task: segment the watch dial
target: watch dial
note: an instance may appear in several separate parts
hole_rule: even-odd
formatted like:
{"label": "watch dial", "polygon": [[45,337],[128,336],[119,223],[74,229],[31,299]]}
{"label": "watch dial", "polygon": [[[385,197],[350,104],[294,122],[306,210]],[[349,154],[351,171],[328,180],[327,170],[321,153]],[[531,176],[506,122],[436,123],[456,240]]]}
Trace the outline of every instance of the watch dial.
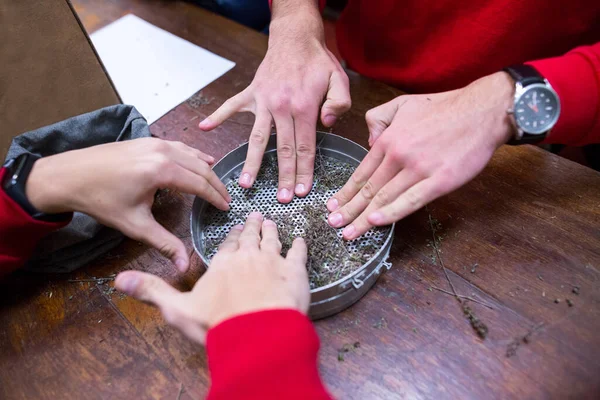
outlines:
{"label": "watch dial", "polygon": [[540,134],[545,132],[552,128],[558,118],[560,105],[559,107],[558,99],[554,93],[545,86],[540,85],[526,90],[517,101],[515,111],[515,118],[519,127],[528,133],[535,134]]}

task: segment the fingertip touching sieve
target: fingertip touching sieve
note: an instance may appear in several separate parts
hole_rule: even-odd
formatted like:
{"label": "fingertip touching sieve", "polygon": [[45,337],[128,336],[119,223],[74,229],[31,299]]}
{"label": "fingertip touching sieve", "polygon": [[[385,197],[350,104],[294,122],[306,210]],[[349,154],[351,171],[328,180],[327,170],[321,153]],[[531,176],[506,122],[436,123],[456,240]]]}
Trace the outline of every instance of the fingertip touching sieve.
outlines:
{"label": "fingertip touching sieve", "polygon": [[[367,153],[365,148],[343,137],[323,132],[317,132],[317,160],[326,173],[315,173],[315,183],[310,193],[304,198],[295,197],[290,204],[282,204],[277,201],[276,134],[271,135],[266,149],[262,168],[252,188],[244,189],[237,184],[248,151],[248,142],[230,152],[214,165],[213,170],[225,184],[232,198],[229,212],[220,211],[197,196],[192,207],[190,224],[192,239],[195,250],[207,267],[220,243],[234,225],[243,224],[249,212],[259,211],[268,218],[277,222],[281,237],[284,224],[291,237],[304,236],[307,229],[307,209],[324,209],[326,201],[341,188],[349,176],[344,175],[343,183],[332,184],[330,177],[354,170]],[[309,314],[312,319],[320,319],[340,312],[360,299],[374,284],[380,275],[391,268],[391,263],[387,262],[393,238],[394,225],[373,229],[353,241],[340,242],[342,228],[332,233],[335,243],[345,243],[342,249],[350,260],[358,260],[339,270],[346,272],[323,283],[315,283],[311,274],[311,304]],[[262,171],[271,165],[275,165],[268,174]],[[322,267],[331,268],[326,261]],[[309,265],[309,275],[313,271]]]}

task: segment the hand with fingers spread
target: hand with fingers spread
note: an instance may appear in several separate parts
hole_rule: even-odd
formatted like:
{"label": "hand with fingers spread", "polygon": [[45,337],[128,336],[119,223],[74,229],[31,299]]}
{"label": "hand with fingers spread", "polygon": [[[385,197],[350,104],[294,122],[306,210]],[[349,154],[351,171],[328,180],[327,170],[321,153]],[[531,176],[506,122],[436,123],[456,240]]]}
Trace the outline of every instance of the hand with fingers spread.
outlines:
{"label": "hand with fingers spread", "polygon": [[95,146],[42,158],[35,162],[26,184],[26,195],[30,202],[37,210],[49,214],[76,211],[90,215],[103,224],[119,230],[129,237],[146,243],[160,250],[162,254],[171,259],[181,272],[188,270],[189,256],[182,241],[169,232],[154,219],[151,210],[157,190],[167,188],[200,196],[222,210],[229,210],[230,197],[225,187],[209,166],[215,161],[212,157],[179,142],[166,141],[154,138],[144,138]]}
{"label": "hand with fingers spread", "polygon": [[167,322],[181,330],[189,338],[199,343],[204,343],[207,330],[232,317],[257,311],[273,309],[294,309],[306,315],[310,301],[310,292],[306,267],[307,251],[303,238],[295,240],[285,259],[280,255],[281,247],[278,236],[277,227],[273,221],[263,219],[259,213],[251,213],[244,226],[234,227],[215,255],[208,270],[196,284],[191,292],[181,293],[160,278],[144,272],[128,271],[121,273],[116,279],[115,285],[120,290],[140,300],[148,302],[159,307]]}
{"label": "hand with fingers spread", "polygon": [[401,219],[437,198],[454,190],[472,179],[483,169],[497,148],[508,141],[512,134],[512,127],[506,111],[512,106],[514,84],[506,73],[501,72],[481,79],[460,90],[428,95],[402,96],[367,112],[366,118],[370,133],[369,142],[372,148],[343,188],[328,201],[327,208],[331,213],[328,218],[330,225],[337,227],[345,226],[343,233],[344,239],[351,240],[363,234],[372,227],[390,224]]}
{"label": "hand with fingers spread", "polygon": [[312,188],[316,142],[316,122],[320,112],[321,121],[326,126],[332,126],[338,117],[350,108],[351,103],[349,89],[348,77],[335,57],[325,46],[322,20],[314,0],[299,0],[294,2],[274,1],[272,22],[270,26],[269,46],[266,56],[257,71],[253,82],[243,91],[225,102],[221,107],[199,124],[200,128],[207,131],[214,129],[235,113],[246,111],[254,113],[256,117],[250,137],[247,157],[239,182],[242,187],[250,188],[256,179],[270,134],[273,121],[276,126],[279,179],[277,199],[283,203],[289,203],[295,195],[302,197],[307,195]]}

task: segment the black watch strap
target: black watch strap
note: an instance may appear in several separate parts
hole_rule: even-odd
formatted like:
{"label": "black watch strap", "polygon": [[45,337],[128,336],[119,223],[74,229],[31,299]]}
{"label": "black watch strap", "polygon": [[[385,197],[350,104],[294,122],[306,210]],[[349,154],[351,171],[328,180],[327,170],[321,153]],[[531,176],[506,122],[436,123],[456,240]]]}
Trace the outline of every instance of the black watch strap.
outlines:
{"label": "black watch strap", "polygon": [[514,145],[531,144],[536,144],[542,142],[545,137],[545,135],[532,135],[530,134],[524,133],[522,137],[518,140],[513,137],[505,144],[516,146]]}
{"label": "black watch strap", "polygon": [[46,214],[36,209],[29,201],[26,195],[26,183],[34,163],[41,157],[28,153],[24,153],[13,159],[7,161],[3,166],[8,170],[1,183],[3,189],[8,196],[33,218],[44,221],[53,222],[59,222],[70,219],[73,213],[50,214]]}
{"label": "black watch strap", "polygon": [[503,68],[504,70],[511,75],[515,82],[520,84],[525,87],[531,84],[540,83],[545,83],[544,79],[537,70],[533,67],[529,65],[523,64],[515,65]]}

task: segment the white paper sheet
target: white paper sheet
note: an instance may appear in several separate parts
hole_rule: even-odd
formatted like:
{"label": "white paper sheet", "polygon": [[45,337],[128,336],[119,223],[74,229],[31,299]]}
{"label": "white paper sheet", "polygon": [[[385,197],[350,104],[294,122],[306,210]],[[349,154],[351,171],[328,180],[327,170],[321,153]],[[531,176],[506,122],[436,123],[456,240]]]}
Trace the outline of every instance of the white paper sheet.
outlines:
{"label": "white paper sheet", "polygon": [[232,68],[234,63],[161,29],[133,15],[129,14],[92,34],[91,39],[115,86],[124,103],[134,105],[150,124]]}

